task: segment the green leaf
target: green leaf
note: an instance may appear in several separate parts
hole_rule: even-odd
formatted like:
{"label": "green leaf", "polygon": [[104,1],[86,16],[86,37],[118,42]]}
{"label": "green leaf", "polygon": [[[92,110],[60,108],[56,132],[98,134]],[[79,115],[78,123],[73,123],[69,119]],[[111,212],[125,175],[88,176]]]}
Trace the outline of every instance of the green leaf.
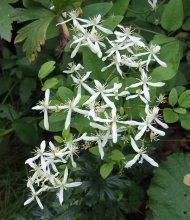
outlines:
{"label": "green leaf", "polygon": [[102,25],[106,28],[111,29],[109,30],[114,30],[117,26],[123,19],[123,16],[110,16],[109,18],[105,19],[102,23]]}
{"label": "green leaf", "polygon": [[[30,13],[28,15],[28,11],[29,13],[31,11],[27,9],[23,9],[22,16],[22,20],[27,19],[25,20],[30,20],[31,16],[34,21],[25,26],[18,31],[18,34],[15,39],[15,43],[18,43],[24,41],[23,47],[23,51],[26,52],[26,55],[29,60],[30,61],[34,61],[37,55],[37,53],[41,51],[41,45],[45,44],[47,30],[50,24],[55,17],[55,14],[54,14],[49,10],[42,8],[40,11],[40,15],[39,13],[34,17],[32,17]],[[33,10],[34,11],[37,9]],[[34,13],[33,11],[32,14]]]}
{"label": "green leaf", "polygon": [[73,91],[67,88],[62,86],[61,88],[60,86],[57,92],[57,94],[61,99],[61,101],[66,102],[69,100],[72,100],[74,96]]}
{"label": "green leaf", "polygon": [[147,208],[151,210],[150,216],[146,219],[148,220],[185,220],[190,219],[190,201],[189,203],[190,195],[190,187],[184,184],[184,177],[190,173],[190,154],[177,153],[169,156],[167,161],[163,162],[160,167],[154,170],[154,175],[151,182],[148,192],[149,199],[147,204]]}
{"label": "green leaf", "polygon": [[164,121],[167,123],[172,123],[177,122],[179,118],[178,114],[173,111],[173,110],[169,108],[165,108],[163,111]]}
{"label": "green leaf", "polygon": [[187,112],[188,111],[184,108],[176,108],[172,110],[175,110],[173,111],[179,114],[186,114]]}
{"label": "green leaf", "polygon": [[37,143],[38,135],[34,125],[30,123],[25,119],[20,119],[16,121],[12,124],[12,125],[16,135],[18,136],[21,141],[27,144],[32,145],[36,144]]}
{"label": "green leaf", "polygon": [[11,41],[12,33],[11,34],[12,28],[12,21],[13,23],[12,14],[13,14],[15,10],[10,4],[10,3],[14,3],[18,1],[16,0],[1,0],[0,3],[0,34],[1,38],[2,38],[9,42]]}
{"label": "green leaf", "polygon": [[112,163],[107,163],[103,164],[100,168],[100,175],[101,175],[103,179],[107,178],[113,169],[113,163],[111,162]]}
{"label": "green leaf", "polygon": [[180,106],[186,108],[190,108],[190,90],[187,90],[181,94],[179,98],[178,102]]}
{"label": "green leaf", "polygon": [[54,64],[55,66],[55,61],[49,61],[45,63],[41,66],[41,67],[39,71],[38,76],[41,80],[42,79],[49,75],[55,68]]}
{"label": "green leaf", "polygon": [[79,3],[77,4],[81,3],[80,4],[85,0],[53,0],[53,3],[55,7],[55,9],[57,12],[62,11],[63,11],[63,10],[66,6],[70,6],[72,4]]}
{"label": "green leaf", "polygon": [[125,158],[124,154],[120,151],[116,149],[112,151],[110,158],[115,161],[119,161]]}
{"label": "green leaf", "polygon": [[112,8],[109,13],[111,15],[124,15],[127,10],[130,0],[116,0],[114,3],[113,7]]}
{"label": "green leaf", "polygon": [[59,82],[57,78],[51,78],[47,80],[46,80],[42,88],[42,91],[44,91],[48,89],[52,88],[56,85],[59,83],[57,82]]}
{"label": "green leaf", "polygon": [[174,88],[170,91],[169,96],[169,103],[172,107],[173,106],[177,103],[178,99],[178,94],[176,89]]}
{"label": "green leaf", "polygon": [[19,92],[20,98],[23,104],[27,103],[27,102],[31,96],[33,91],[36,89],[36,83],[35,79],[31,78],[26,78],[22,80],[20,85]]}
{"label": "green leaf", "polygon": [[99,156],[99,150],[97,146],[93,147],[91,147],[89,148],[89,152],[93,154],[94,155]]}
{"label": "green leaf", "polygon": [[106,3],[99,3],[91,4],[83,8],[83,16],[84,18],[88,18],[91,17],[91,18],[99,14],[101,14],[103,16],[107,14],[109,12],[113,5],[114,4],[110,3],[104,2]]}
{"label": "green leaf", "polygon": [[[98,80],[105,80],[105,78],[107,78],[110,73],[109,71],[101,72],[101,69],[105,66],[104,62],[100,59],[87,48],[83,48],[83,63],[86,69],[92,72],[90,76],[90,78]],[[93,66],[92,64],[93,62]]]}
{"label": "green leaf", "polygon": [[168,80],[174,77],[177,73],[180,61],[180,50],[179,43],[178,41],[174,41],[166,44],[161,48],[160,59],[167,63],[167,67],[162,67],[160,66],[154,69],[151,74],[152,78],[156,81],[161,81]]}
{"label": "green leaf", "polygon": [[190,114],[185,114],[187,115],[180,115],[180,120],[181,126],[185,129],[189,130],[190,128]]}
{"label": "green leaf", "polygon": [[168,4],[166,5],[161,17],[161,24],[163,28],[169,31],[174,31],[180,28],[183,22],[183,5],[182,0],[170,0]]}
{"label": "green leaf", "polygon": [[183,25],[183,27],[182,25],[183,30],[189,31],[190,29],[190,17],[188,18],[187,19]]}
{"label": "green leaf", "polygon": [[54,136],[54,140],[58,143],[60,143],[60,144],[64,142],[63,138],[59,136]]}

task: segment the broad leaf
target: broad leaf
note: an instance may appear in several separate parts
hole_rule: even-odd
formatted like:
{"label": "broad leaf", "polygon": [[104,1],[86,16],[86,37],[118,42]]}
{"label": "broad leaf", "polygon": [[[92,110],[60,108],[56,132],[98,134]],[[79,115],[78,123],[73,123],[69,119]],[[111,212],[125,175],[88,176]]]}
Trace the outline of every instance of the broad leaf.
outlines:
{"label": "broad leaf", "polygon": [[55,61],[49,61],[45,63],[41,66],[41,67],[39,71],[38,76],[41,80],[42,79],[49,75],[55,68],[54,64],[55,66]]}
{"label": "broad leaf", "polygon": [[184,179],[185,176],[190,173],[190,154],[185,154],[179,153],[170,156],[167,161],[162,163],[159,168],[154,170],[154,176],[149,187],[148,192],[149,200],[147,206],[151,211],[151,213],[147,220],[185,220],[190,219],[190,201],[189,203],[190,195],[190,187],[185,184]]}
{"label": "broad leaf", "polygon": [[116,0],[112,8],[109,13],[109,14],[116,15],[124,15],[127,10],[130,0]]}
{"label": "broad leaf", "polygon": [[176,89],[174,87],[169,94],[169,103],[172,107],[173,106],[177,103],[178,99],[178,94]]}
{"label": "broad leaf", "polygon": [[186,108],[190,108],[190,90],[187,90],[181,94],[179,98],[178,102],[180,106]]}
{"label": "broad leaf", "polygon": [[163,111],[164,121],[167,123],[172,123],[177,122],[179,118],[178,114],[171,109],[169,108],[165,108]]}
{"label": "broad leaf", "polygon": [[113,169],[113,163],[107,163],[103,164],[100,168],[100,175],[101,175],[103,179],[107,178]]}
{"label": "broad leaf", "polygon": [[174,31],[181,27],[181,26],[183,22],[183,5],[182,0],[170,0],[168,4],[166,6],[161,17],[161,24],[163,28],[169,31]]}

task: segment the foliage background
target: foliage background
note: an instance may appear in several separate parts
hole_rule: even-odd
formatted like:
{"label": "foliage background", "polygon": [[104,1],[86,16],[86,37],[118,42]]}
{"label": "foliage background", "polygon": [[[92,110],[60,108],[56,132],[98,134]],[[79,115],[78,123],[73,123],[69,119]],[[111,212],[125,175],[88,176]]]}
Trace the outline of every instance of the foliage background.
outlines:
{"label": "foliage background", "polygon": [[[104,16],[123,16],[123,25],[133,25],[148,42],[154,38],[154,42],[165,46],[164,57],[167,53],[172,65],[168,70],[157,69],[151,74],[161,80],[165,80],[167,85],[162,92],[168,96],[168,102],[162,106],[164,118],[167,123],[171,123],[167,136],[154,145],[157,159],[161,164],[160,168],[154,171],[148,166],[136,167],[128,171],[119,171],[116,166],[109,177],[103,179],[99,174],[99,169],[102,164],[94,154],[85,155],[78,161],[82,169],[77,175],[86,180],[84,186],[77,192],[67,193],[63,207],[59,207],[51,195],[43,199],[48,202],[43,212],[38,209],[35,204],[29,207],[22,207],[27,195],[25,188],[27,172],[23,162],[29,157],[34,146],[38,144],[45,136],[47,140],[52,139],[38,125],[43,118],[30,110],[43,96],[42,83],[38,76],[41,65],[46,62],[52,60],[56,62],[56,67],[51,77],[59,76],[69,61],[67,46],[64,51],[66,41],[62,30],[55,25],[65,7],[69,9],[72,2],[72,7],[77,7],[80,1],[61,1],[57,0],[53,1],[56,6],[54,11],[49,10],[50,1],[42,0],[0,0],[0,39],[1,53],[0,66],[1,70],[0,77],[0,95],[1,99],[0,112],[0,153],[1,157],[0,166],[0,213],[1,219],[88,219],[168,219],[188,219],[190,212],[188,201],[190,190],[183,182],[184,175],[190,172],[189,159],[190,100],[189,82],[190,78],[190,2],[186,0],[180,0],[158,1],[158,7],[157,11],[152,11],[146,0],[119,0],[113,1],[113,6]],[[86,13],[96,13],[106,8],[97,8],[93,6]],[[81,4],[82,9],[95,2],[91,0],[86,0]],[[75,202],[81,198],[85,198],[80,205]],[[104,3],[109,1],[97,0],[96,3]],[[120,158],[114,158],[118,164],[120,163]],[[181,154],[173,154],[178,151]]]}

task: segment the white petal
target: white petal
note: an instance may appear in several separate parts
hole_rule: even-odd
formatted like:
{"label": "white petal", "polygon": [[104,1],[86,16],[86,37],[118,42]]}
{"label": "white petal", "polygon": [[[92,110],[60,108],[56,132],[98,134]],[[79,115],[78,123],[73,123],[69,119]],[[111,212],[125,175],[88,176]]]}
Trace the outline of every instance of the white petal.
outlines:
{"label": "white petal", "polygon": [[155,121],[164,128],[166,129],[169,128],[167,124],[164,123],[157,118],[155,118]]}
{"label": "white petal", "polygon": [[148,127],[151,129],[149,130],[151,130],[155,133],[161,135],[159,136],[164,136],[165,134],[166,133],[154,127],[150,124]]}
{"label": "white petal", "polygon": [[131,141],[131,145],[136,152],[138,153],[140,149],[139,149],[134,140],[132,137],[130,137]]}
{"label": "white petal", "polygon": [[48,106],[49,102],[50,93],[50,89],[47,89],[45,92],[45,105]]}
{"label": "white petal", "polygon": [[135,164],[138,160],[140,156],[138,153],[136,156],[135,154],[135,157],[133,159],[126,163],[125,168],[129,168]]}
{"label": "white petal", "polygon": [[48,117],[48,112],[45,108],[44,113],[44,126],[46,130],[49,130],[49,126]]}
{"label": "white petal", "polygon": [[113,143],[117,143],[117,126],[116,122],[113,122],[112,125],[112,133],[113,139]]}
{"label": "white petal", "polygon": [[149,89],[146,84],[143,84],[143,92],[145,97],[149,102],[150,100],[150,98]]}
{"label": "white petal", "polygon": [[43,153],[45,150],[46,145],[46,141],[44,140],[43,140],[40,145],[40,148]]}
{"label": "white petal", "polygon": [[147,126],[145,124],[140,131],[135,137],[135,140],[139,140],[143,135],[145,132],[147,128]]}
{"label": "white petal", "polygon": [[63,187],[61,185],[60,190],[58,194],[59,201],[62,206],[63,200]]}
{"label": "white petal", "polygon": [[43,209],[43,206],[39,198],[37,197],[35,197],[36,200],[40,208]]}
{"label": "white petal", "polygon": [[81,182],[71,182],[73,183],[68,183],[64,185],[69,188],[73,187],[77,187],[81,185],[83,183]]}
{"label": "white petal", "polygon": [[146,154],[142,154],[142,157],[147,161],[153,166],[158,167],[159,166],[157,162],[156,162],[151,158],[147,155]]}
{"label": "white petal", "polygon": [[32,197],[28,199],[24,202],[24,206],[30,204],[34,199],[34,197]]}
{"label": "white petal", "polygon": [[67,115],[65,123],[65,129],[67,129],[70,125],[71,119],[71,115],[72,111],[70,109],[67,114]]}
{"label": "white petal", "polygon": [[96,129],[97,129],[105,131],[109,129],[105,127],[96,123],[92,122],[90,122],[90,126]]}
{"label": "white petal", "polygon": [[167,64],[159,59],[154,53],[153,56],[158,63],[163,67],[167,67]]}
{"label": "white petal", "polygon": [[148,85],[155,87],[161,87],[165,85],[165,83],[161,82],[154,83],[150,82],[147,82]]}
{"label": "white petal", "polygon": [[74,58],[76,55],[81,45],[81,43],[80,41],[72,52],[71,54],[71,58]]}
{"label": "white petal", "polygon": [[97,25],[97,28],[103,32],[107,34],[112,34],[114,33],[110,30],[99,25]]}
{"label": "white petal", "polygon": [[96,141],[98,142],[98,147],[101,158],[103,161],[104,153],[101,141],[100,140]]}

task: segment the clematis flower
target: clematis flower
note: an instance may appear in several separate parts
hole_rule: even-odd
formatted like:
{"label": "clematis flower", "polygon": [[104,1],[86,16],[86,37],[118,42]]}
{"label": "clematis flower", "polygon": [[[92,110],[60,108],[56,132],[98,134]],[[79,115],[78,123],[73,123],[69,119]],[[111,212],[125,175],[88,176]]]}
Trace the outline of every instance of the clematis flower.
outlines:
{"label": "clematis flower", "polygon": [[94,82],[96,86],[96,90],[97,92],[92,95],[83,105],[88,105],[88,104],[93,102],[94,101],[101,95],[101,96],[104,100],[107,105],[113,109],[116,109],[115,104],[111,101],[108,99],[107,95],[111,93],[112,93],[120,88],[121,88],[122,84],[120,84],[118,83],[115,87],[110,89],[106,89],[106,86],[101,84],[98,80],[94,80]]}
{"label": "clematis flower", "polygon": [[149,86],[156,87],[161,87],[165,85],[165,83],[159,82],[155,82],[157,83],[150,82],[151,78],[152,77],[148,77],[143,68],[141,71],[141,80],[139,80],[140,82],[133,84],[128,87],[126,87],[126,89],[131,88],[140,87],[138,86],[143,86],[143,93],[145,97],[149,102],[150,100]]}
{"label": "clematis flower", "polygon": [[71,74],[71,78],[72,78],[74,83],[78,86],[78,92],[76,93],[81,94],[81,87],[82,87],[86,90],[92,95],[96,92],[91,88],[89,87],[87,83],[84,82],[89,78],[89,77],[91,73],[91,71],[90,71],[88,72],[84,75],[82,76],[78,74],[77,77],[76,77],[72,75]]}
{"label": "clematis flower", "polygon": [[41,209],[43,209],[43,206],[38,196],[40,196],[38,195],[42,193],[42,192],[47,190],[47,187],[45,186],[41,188],[41,189],[36,192],[33,186],[34,185],[29,184],[28,187],[30,188],[31,192],[31,197],[24,202],[24,206],[29,204],[33,201],[36,200],[36,201]]}
{"label": "clematis flower", "polygon": [[[65,110],[68,111],[65,123],[65,129],[67,129],[70,125],[71,120],[71,116],[73,111],[83,115],[87,115],[86,116],[88,115],[88,111],[87,110],[83,110],[78,108],[77,105],[79,102],[81,98],[81,95],[78,93],[76,97],[71,101],[70,99],[65,105],[59,106],[60,111],[61,110]],[[81,91],[77,91],[79,92]]]}
{"label": "clematis flower", "polygon": [[82,26],[86,28],[88,27],[92,27],[92,31],[91,29],[92,32],[96,31],[96,28],[103,32],[107,34],[111,34],[114,33],[110,30],[106,28],[101,25],[102,19],[101,21],[101,16],[100,14],[94,17],[95,18],[90,18],[90,19],[85,21],[86,24],[85,24]]}
{"label": "clematis flower", "polygon": [[34,167],[34,161],[35,161],[39,158],[40,158],[42,170],[43,169],[45,172],[46,168],[46,160],[44,156],[45,156],[44,152],[45,153],[46,144],[45,140],[41,142],[40,147],[41,148],[37,148],[35,151],[35,156],[26,160],[25,163],[26,164],[28,164],[32,167]]}
{"label": "clematis flower", "polygon": [[144,93],[143,91],[139,89],[140,90],[136,90],[136,94],[127,96],[126,99],[127,100],[134,99],[138,97],[146,104],[149,102],[143,97]]}
{"label": "clematis flower", "polygon": [[134,150],[137,154],[134,158],[125,164],[125,168],[130,168],[132,166],[139,160],[138,164],[139,163],[143,163],[143,160],[145,160],[151,164],[153,166],[157,167],[159,166],[157,162],[156,162],[146,154],[146,151],[144,147],[142,147],[139,149],[134,140],[132,137],[130,137],[131,141],[131,145]]}
{"label": "clematis flower", "polygon": [[68,64],[68,70],[66,70],[62,71],[67,74],[76,73],[74,72],[78,73],[79,69],[80,70],[85,68],[79,63],[80,64],[74,64],[76,63],[72,62]]}
{"label": "clematis flower", "polygon": [[167,67],[167,64],[159,59],[156,54],[158,54],[161,48],[159,45],[152,45],[151,43],[150,47],[146,47],[147,52],[140,53],[138,54],[133,55],[137,57],[141,56],[148,55],[148,57],[146,63],[146,69],[148,72],[148,67],[151,60],[152,59],[153,59],[159,63],[162,67]]}
{"label": "clematis flower", "polygon": [[157,9],[157,0],[148,0],[148,2],[152,9],[155,10]]}
{"label": "clematis flower", "polygon": [[75,182],[69,183],[67,182],[68,176],[68,169],[66,166],[64,173],[63,179],[61,180],[60,181],[57,177],[56,182],[56,188],[59,188],[59,192],[57,194],[60,204],[62,205],[64,198],[64,190],[68,189],[66,188],[71,188],[80,186],[83,183],[81,182]]}
{"label": "clematis flower", "polygon": [[43,101],[39,101],[39,104],[31,109],[35,110],[39,110],[43,112],[44,112],[44,126],[47,131],[49,129],[48,114],[48,110],[56,110],[56,106],[52,106],[48,105],[51,103],[49,101],[50,91],[48,88],[45,92],[45,99]]}
{"label": "clematis flower", "polygon": [[161,122],[158,118],[158,110],[157,108],[152,111],[149,111],[149,107],[150,106],[146,105],[145,110],[146,114],[147,114],[145,119],[144,122],[139,122],[138,130],[140,130],[135,137],[135,140],[139,140],[147,130],[149,130],[158,135],[163,136],[165,135],[165,132],[160,130],[156,128],[151,124],[154,124],[156,122],[160,125],[165,128],[169,128],[168,127],[165,123]]}
{"label": "clematis flower", "polygon": [[135,121],[129,120],[131,121],[122,121],[118,120],[118,116],[116,115],[116,111],[117,110],[113,109],[112,110],[111,118],[108,118],[108,117],[105,119],[100,118],[98,117],[94,117],[93,120],[96,121],[106,123],[111,123],[112,135],[113,143],[116,143],[117,141],[118,136],[118,132],[117,123],[119,124],[132,125],[139,125],[139,123]]}

